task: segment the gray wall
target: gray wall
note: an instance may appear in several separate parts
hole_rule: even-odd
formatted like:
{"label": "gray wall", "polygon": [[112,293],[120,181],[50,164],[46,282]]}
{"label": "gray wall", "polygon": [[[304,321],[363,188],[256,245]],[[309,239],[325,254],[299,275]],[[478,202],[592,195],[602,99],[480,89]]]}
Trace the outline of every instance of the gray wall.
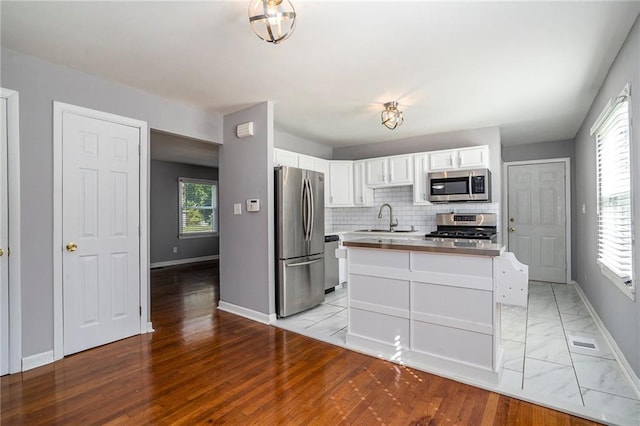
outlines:
{"label": "gray wall", "polygon": [[[574,140],[562,140],[558,141],[543,142],[502,147],[502,158],[504,162],[527,161],[551,159],[564,158],[570,158],[570,162],[571,218],[571,247],[576,247],[577,241],[576,223],[577,219],[576,197],[575,146]],[[573,281],[577,278],[577,252],[572,250],[570,260]],[[508,176],[504,176],[505,182]]]}
{"label": "gray wall", "polygon": [[[194,258],[213,255],[217,255],[219,251],[218,236],[178,239],[179,229],[179,212],[178,208],[179,196],[178,178],[183,177],[218,181],[218,169],[216,168],[155,160],[152,160],[150,170],[150,262],[152,263]],[[178,253],[173,253],[173,247],[178,247]]]}
{"label": "gray wall", "polygon": [[596,204],[596,173],[595,142],[593,136],[589,135],[591,127],[609,99],[618,95],[626,83],[631,82],[631,103],[632,183],[636,243],[635,248],[635,274],[636,288],[640,288],[638,281],[640,270],[640,251],[637,243],[640,219],[640,162],[640,95],[640,20],[637,20],[619,53],[575,138],[576,164],[576,211],[584,203],[586,207],[586,214],[577,213],[577,227],[578,239],[575,249],[577,253],[577,281],[600,316],[637,375],[640,376],[640,301],[632,301],[603,276],[596,263],[597,233]]}
{"label": "gray wall", "polygon": [[502,171],[500,131],[498,127],[483,128],[436,134],[400,139],[388,142],[384,142],[335,148],[333,150],[333,160],[353,160],[403,154],[482,145],[489,145],[490,167],[492,174],[492,197],[494,202],[500,202],[501,194],[501,177]]}
{"label": "gray wall", "polygon": [[53,350],[53,189],[52,185],[53,171],[53,100],[60,101],[146,121],[151,128],[213,142],[222,142],[222,120],[220,116],[138,90],[6,49],[2,49],[0,71],[2,87],[19,91],[20,100],[21,176],[22,296],[22,325],[23,357]]}
{"label": "gray wall", "polygon": [[[219,168],[220,194],[219,200],[220,220],[220,295],[221,301],[253,310],[265,314],[275,313],[274,260],[274,245],[273,134],[273,105],[268,101],[224,117],[224,138],[225,144],[220,147],[220,164]],[[236,125],[253,120],[255,135],[241,140],[236,137]],[[246,213],[246,200],[256,198],[260,200],[260,212]],[[242,204],[242,215],[233,215],[233,203]]]}
{"label": "gray wall", "polygon": [[279,131],[275,131],[274,147],[325,159],[332,159],[333,151],[331,147],[319,144],[300,137]]}

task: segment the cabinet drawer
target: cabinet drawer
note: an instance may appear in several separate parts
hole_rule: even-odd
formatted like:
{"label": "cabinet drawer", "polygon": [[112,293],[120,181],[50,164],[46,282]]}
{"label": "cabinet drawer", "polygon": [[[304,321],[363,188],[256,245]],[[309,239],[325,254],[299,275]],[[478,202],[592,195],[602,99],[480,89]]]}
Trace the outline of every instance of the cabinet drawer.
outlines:
{"label": "cabinet drawer", "polygon": [[350,334],[358,335],[383,342],[387,344],[407,348],[409,347],[409,320],[389,315],[352,308],[349,311],[349,324],[348,329]]}
{"label": "cabinet drawer", "polygon": [[493,367],[493,336],[485,334],[438,325],[431,324],[413,320],[412,325],[411,349],[417,351],[492,369]]}
{"label": "cabinet drawer", "polygon": [[445,320],[449,318],[458,321],[464,321],[491,326],[493,322],[493,293],[489,291],[416,282],[413,287],[412,302],[412,312],[438,316]]}
{"label": "cabinet drawer", "polygon": [[349,283],[350,289],[350,300],[360,301],[366,303],[399,309],[409,310],[409,282],[407,281],[361,275],[351,274]]}

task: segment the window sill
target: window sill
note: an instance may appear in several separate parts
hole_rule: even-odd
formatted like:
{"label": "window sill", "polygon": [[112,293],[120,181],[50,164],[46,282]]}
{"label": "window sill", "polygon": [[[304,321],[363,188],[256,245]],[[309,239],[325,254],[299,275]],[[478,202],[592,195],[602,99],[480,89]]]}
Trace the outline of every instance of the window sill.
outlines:
{"label": "window sill", "polygon": [[203,238],[207,238],[218,237],[220,233],[216,232],[211,232],[207,233],[203,233],[185,234],[181,234],[177,237],[180,239],[190,239]]}
{"label": "window sill", "polygon": [[608,268],[598,262],[598,266],[599,266],[602,274],[606,278],[611,282],[624,294],[633,301],[636,299],[635,294],[635,285],[631,287],[627,286],[621,281],[619,277]]}

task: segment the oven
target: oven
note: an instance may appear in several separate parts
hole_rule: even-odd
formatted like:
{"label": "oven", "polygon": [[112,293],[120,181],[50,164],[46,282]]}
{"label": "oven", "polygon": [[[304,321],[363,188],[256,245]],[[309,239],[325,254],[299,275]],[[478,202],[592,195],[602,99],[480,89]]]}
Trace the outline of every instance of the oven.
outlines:
{"label": "oven", "polygon": [[425,239],[444,241],[454,240],[477,241],[497,243],[497,215],[494,213],[463,213],[459,214],[453,213],[437,213],[436,220],[437,230],[425,235]]}

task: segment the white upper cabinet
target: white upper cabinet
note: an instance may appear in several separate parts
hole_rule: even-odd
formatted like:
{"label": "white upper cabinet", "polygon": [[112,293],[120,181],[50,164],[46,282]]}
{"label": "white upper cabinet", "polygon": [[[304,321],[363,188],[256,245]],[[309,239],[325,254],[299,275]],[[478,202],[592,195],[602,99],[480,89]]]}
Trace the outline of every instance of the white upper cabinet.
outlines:
{"label": "white upper cabinet", "polygon": [[430,171],[438,171],[473,168],[487,168],[489,165],[489,150],[487,145],[473,147],[449,150],[435,151],[429,154],[430,159],[429,166]]}
{"label": "white upper cabinet", "polygon": [[412,155],[402,155],[400,156],[384,157],[365,160],[366,170],[366,184],[373,187],[394,186],[409,185],[413,184],[413,159]]}
{"label": "white upper cabinet", "polygon": [[325,185],[325,191],[326,193],[328,188],[329,197],[329,201],[325,206],[332,207],[336,207],[353,206],[353,161],[329,161],[329,181],[328,185]]}
{"label": "white upper cabinet", "polygon": [[489,150],[488,146],[479,146],[477,147],[473,147],[461,149],[458,150],[459,168],[489,168]]}
{"label": "white upper cabinet", "polygon": [[429,154],[427,153],[414,154],[414,183],[413,187],[414,201],[414,205],[425,205],[432,204],[428,201],[429,195],[427,192],[427,177],[429,170]]}
{"label": "white upper cabinet", "polygon": [[359,206],[373,206],[373,189],[366,185],[366,162],[362,160],[360,161],[355,161],[353,164],[354,198],[354,205]]}
{"label": "white upper cabinet", "polygon": [[280,166],[299,167],[299,154],[292,152],[276,148],[274,148],[274,166]]}

